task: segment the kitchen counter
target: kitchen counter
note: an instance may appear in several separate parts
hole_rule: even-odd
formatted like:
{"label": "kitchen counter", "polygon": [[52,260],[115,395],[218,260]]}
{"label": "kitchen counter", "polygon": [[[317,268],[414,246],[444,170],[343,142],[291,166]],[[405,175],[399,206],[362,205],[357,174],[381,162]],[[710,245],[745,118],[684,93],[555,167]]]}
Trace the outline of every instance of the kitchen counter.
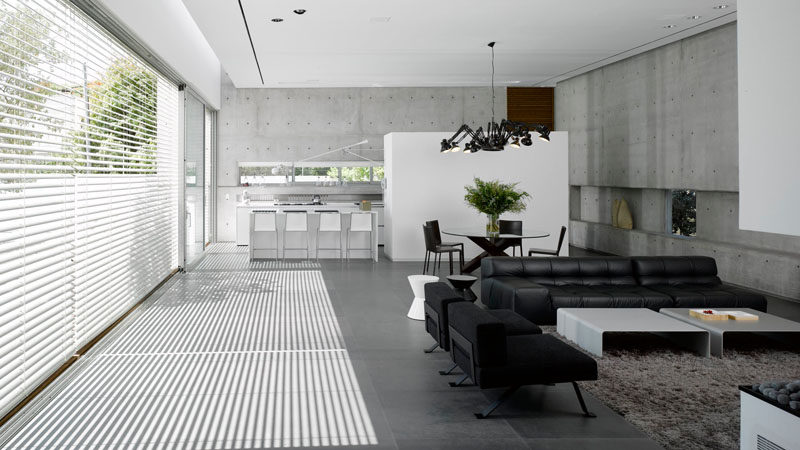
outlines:
{"label": "kitchen counter", "polygon": [[[319,224],[318,210],[334,210],[340,212],[343,216],[342,249],[346,242],[346,230],[349,225],[349,213],[360,211],[360,206],[353,202],[333,202],[315,205],[281,205],[274,202],[251,202],[246,204],[242,203],[237,205],[236,220],[236,245],[249,245],[250,239],[250,213],[255,210],[275,210],[278,214],[279,242],[283,241],[282,231],[285,221],[285,211],[305,211],[309,213],[309,246],[311,250],[310,257],[315,257],[314,252],[316,235]],[[373,227],[376,231],[373,235],[373,242],[368,242],[367,233],[354,233],[352,237],[354,248],[360,247],[364,248],[373,247],[373,256],[377,258],[377,246],[383,244],[383,206],[373,204]],[[304,240],[300,235],[293,233],[287,237],[287,247],[302,247]],[[321,237],[320,247],[334,247],[338,244],[334,236],[327,234]],[[322,258],[339,258],[338,252],[329,250],[320,252]],[[351,252],[351,257],[356,258],[369,257],[369,251],[365,250]],[[305,257],[304,252],[300,251],[289,252],[288,258]],[[267,257],[261,251],[256,257]],[[274,257],[276,252],[272,251],[270,257]]]}

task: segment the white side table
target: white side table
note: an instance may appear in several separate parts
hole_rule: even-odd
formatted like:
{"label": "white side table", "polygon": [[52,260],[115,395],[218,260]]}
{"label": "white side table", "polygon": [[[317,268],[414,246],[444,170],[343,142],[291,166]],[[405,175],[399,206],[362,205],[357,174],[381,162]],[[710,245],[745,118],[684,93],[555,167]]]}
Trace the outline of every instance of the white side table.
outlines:
{"label": "white side table", "polygon": [[412,290],[414,294],[414,298],[411,307],[408,312],[407,317],[414,320],[425,320],[424,307],[425,296],[424,287],[425,284],[439,281],[439,277],[427,275],[410,275],[408,278]]}

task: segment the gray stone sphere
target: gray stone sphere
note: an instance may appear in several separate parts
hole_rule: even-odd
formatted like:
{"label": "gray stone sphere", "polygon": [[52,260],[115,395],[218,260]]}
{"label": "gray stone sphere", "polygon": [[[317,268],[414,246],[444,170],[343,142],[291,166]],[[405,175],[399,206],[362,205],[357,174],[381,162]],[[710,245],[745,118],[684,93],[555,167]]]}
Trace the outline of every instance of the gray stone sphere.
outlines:
{"label": "gray stone sphere", "polygon": [[782,405],[788,405],[789,403],[789,396],[785,394],[778,394],[776,400]]}

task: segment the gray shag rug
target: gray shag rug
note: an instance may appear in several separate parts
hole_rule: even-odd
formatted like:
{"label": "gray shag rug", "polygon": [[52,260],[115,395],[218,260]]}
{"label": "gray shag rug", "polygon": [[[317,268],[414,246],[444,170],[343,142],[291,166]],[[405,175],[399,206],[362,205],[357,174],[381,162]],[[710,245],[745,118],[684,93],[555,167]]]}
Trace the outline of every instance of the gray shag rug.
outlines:
{"label": "gray shag rug", "polygon": [[[792,380],[800,378],[800,353],[776,342],[754,335],[733,339],[726,337],[724,358],[705,358],[678,347],[655,335],[622,333],[609,335],[606,339],[603,358],[597,358],[599,378],[596,382],[584,382],[580,385],[667,449],[739,449],[739,385],[747,385],[776,380]],[[555,332],[555,327],[543,327],[544,331],[564,339]]]}

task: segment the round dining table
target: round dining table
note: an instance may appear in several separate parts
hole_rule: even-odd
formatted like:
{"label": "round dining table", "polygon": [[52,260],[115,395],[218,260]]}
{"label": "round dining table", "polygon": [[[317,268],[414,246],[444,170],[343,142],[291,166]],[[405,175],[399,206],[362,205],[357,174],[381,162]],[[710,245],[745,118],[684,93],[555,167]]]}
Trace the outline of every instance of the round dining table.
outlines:
{"label": "round dining table", "polygon": [[506,234],[508,233],[497,234],[497,233],[490,235],[486,230],[484,225],[479,227],[457,227],[442,229],[440,233],[453,236],[466,237],[485,251],[464,264],[462,268],[462,273],[469,273],[480,267],[481,260],[488,256],[509,256],[504,250],[514,244],[515,240],[520,239],[532,239],[550,237],[549,233],[543,231],[535,230],[523,229],[522,234]]}

